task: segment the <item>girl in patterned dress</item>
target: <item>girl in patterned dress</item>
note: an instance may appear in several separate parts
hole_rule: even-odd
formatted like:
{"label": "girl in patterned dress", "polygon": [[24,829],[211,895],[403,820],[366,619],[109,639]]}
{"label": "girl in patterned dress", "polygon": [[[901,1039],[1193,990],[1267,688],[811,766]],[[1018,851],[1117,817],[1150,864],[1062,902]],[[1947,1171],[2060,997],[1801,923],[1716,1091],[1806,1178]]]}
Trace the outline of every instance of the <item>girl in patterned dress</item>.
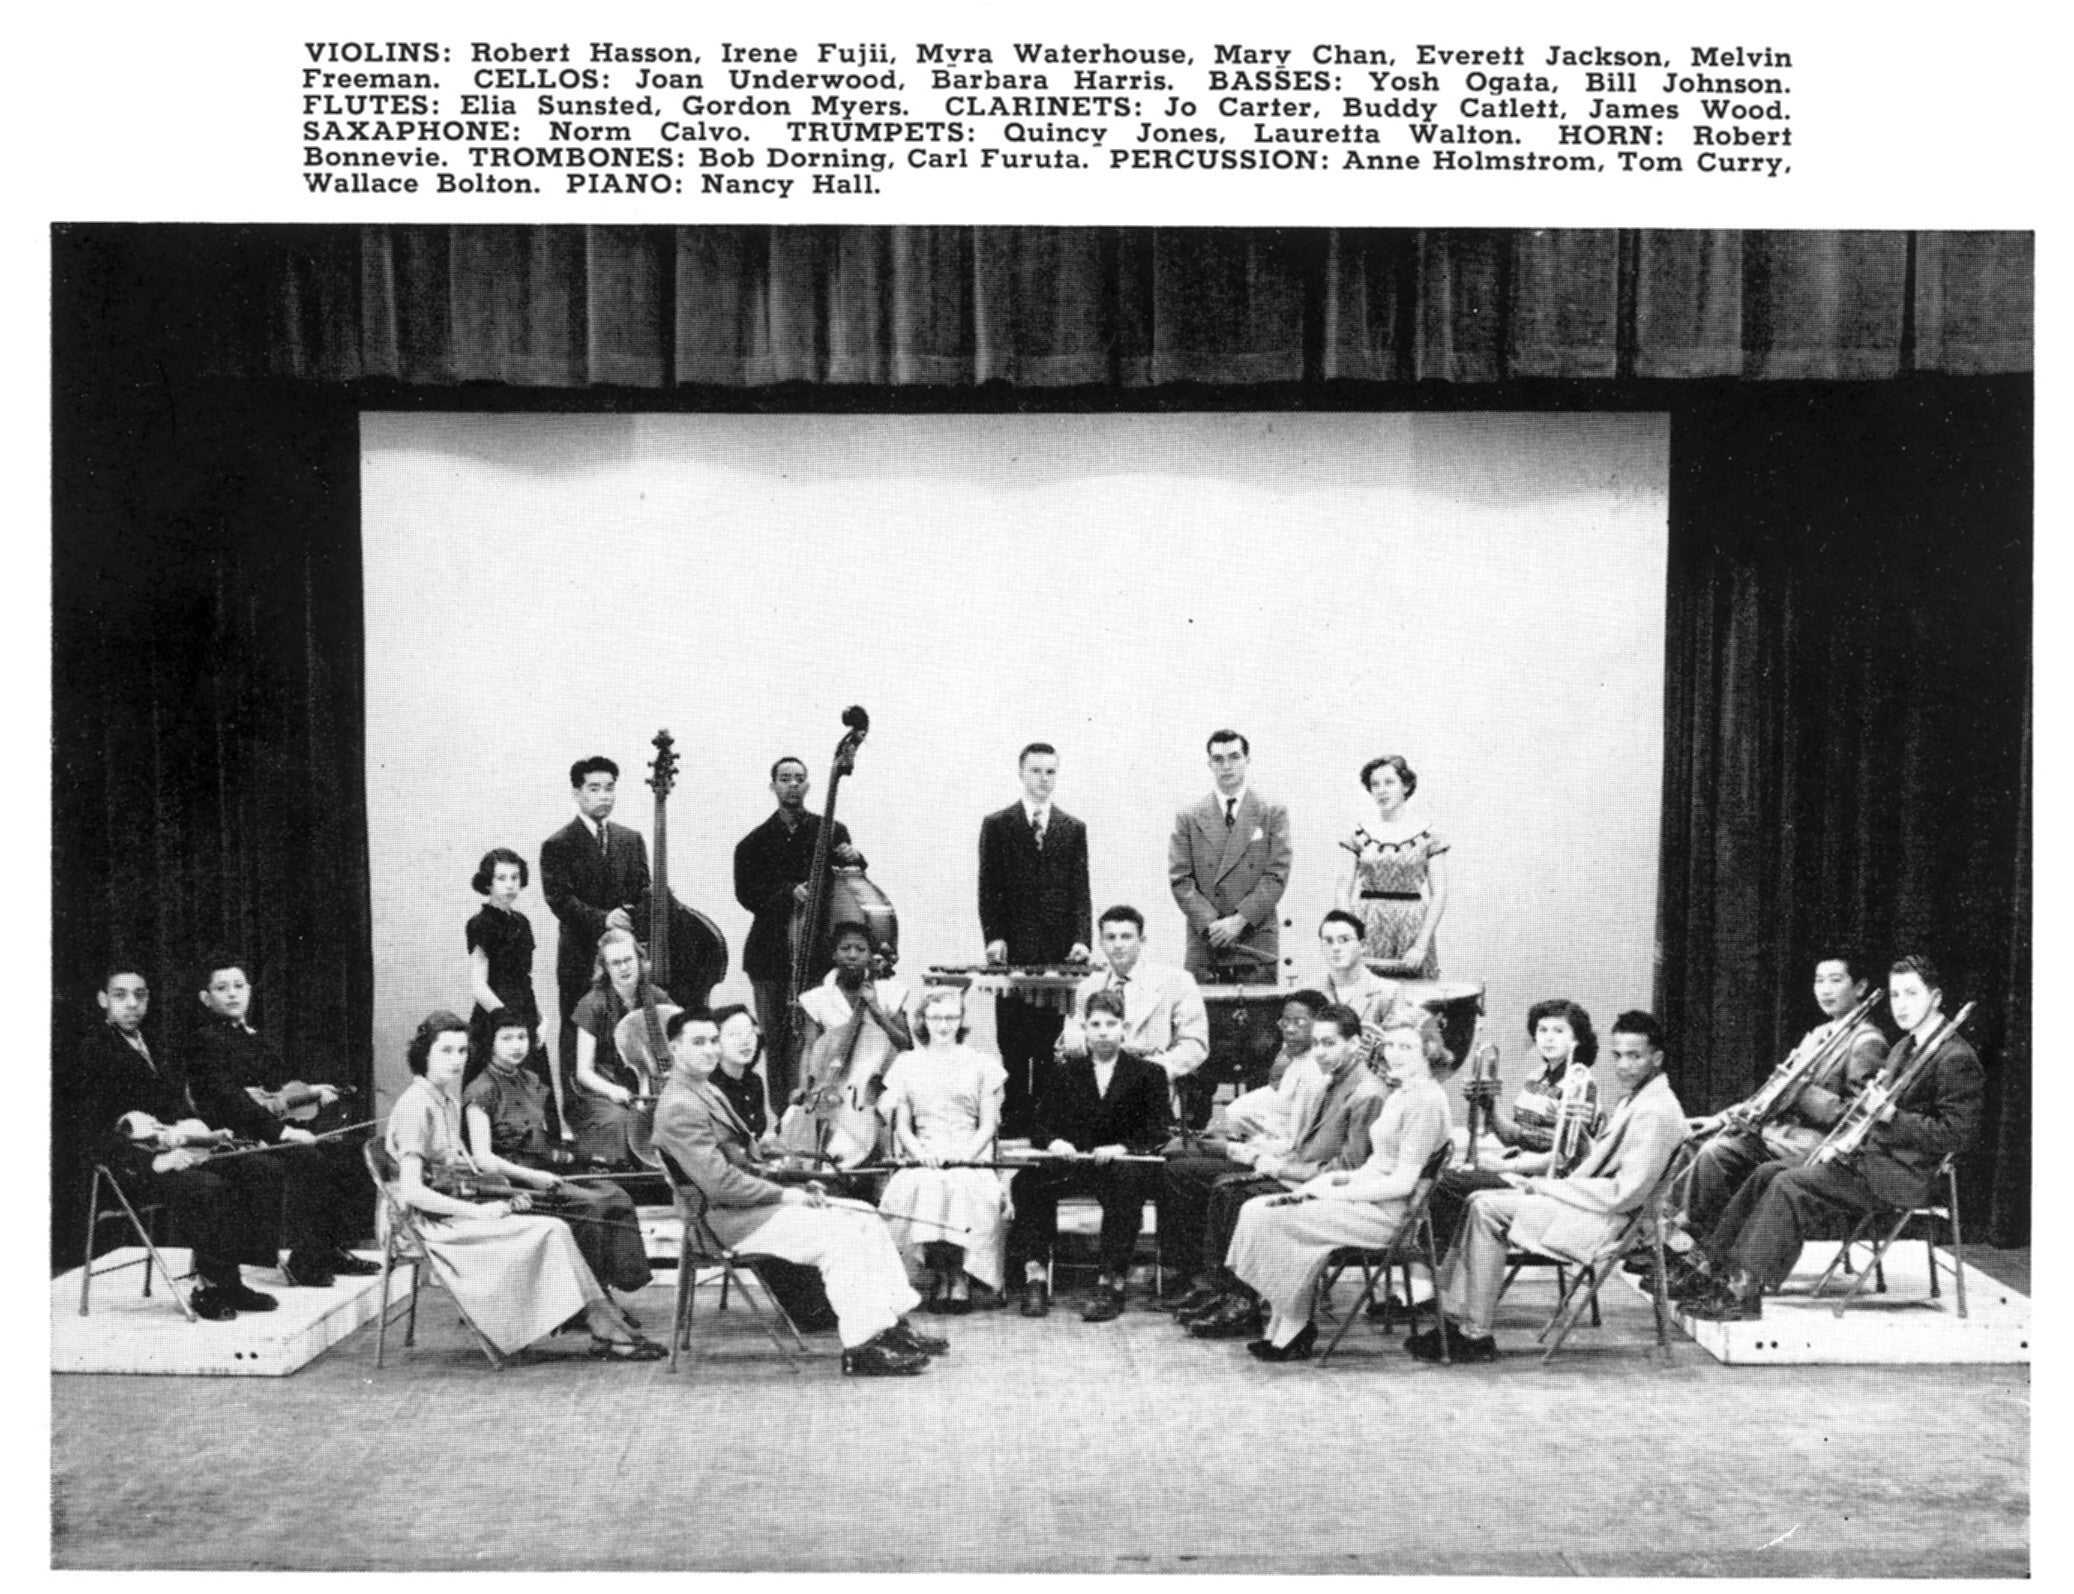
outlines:
{"label": "girl in patterned dress", "polygon": [[1376,818],[1359,826],[1341,844],[1355,860],[1338,885],[1336,905],[1359,916],[1366,927],[1364,955],[1376,971],[1397,978],[1437,980],[1439,967],[1435,935],[1447,903],[1446,843],[1409,805],[1419,779],[1402,755],[1390,754],[1369,761],[1361,770],[1360,781],[1376,803]]}

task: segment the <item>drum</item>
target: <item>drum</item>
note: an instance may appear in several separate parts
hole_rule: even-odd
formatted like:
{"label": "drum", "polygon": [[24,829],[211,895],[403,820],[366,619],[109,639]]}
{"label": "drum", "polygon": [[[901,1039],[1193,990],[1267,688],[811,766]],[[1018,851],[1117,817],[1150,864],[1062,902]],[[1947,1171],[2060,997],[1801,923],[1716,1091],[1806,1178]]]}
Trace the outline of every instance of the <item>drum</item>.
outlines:
{"label": "drum", "polygon": [[1180,1081],[1177,1088],[1182,1118],[1188,1128],[1199,1129],[1208,1122],[1218,1086],[1230,1084],[1236,1094],[1264,1085],[1281,1043],[1278,1022],[1290,989],[1274,984],[1204,984],[1201,989],[1209,1024],[1209,1057],[1198,1071]]}
{"label": "drum", "polygon": [[1416,1002],[1441,1016],[1444,1041],[1458,1066],[1467,1062],[1477,1021],[1484,1011],[1485,986],[1480,983],[1452,981],[1398,981],[1398,996]]}

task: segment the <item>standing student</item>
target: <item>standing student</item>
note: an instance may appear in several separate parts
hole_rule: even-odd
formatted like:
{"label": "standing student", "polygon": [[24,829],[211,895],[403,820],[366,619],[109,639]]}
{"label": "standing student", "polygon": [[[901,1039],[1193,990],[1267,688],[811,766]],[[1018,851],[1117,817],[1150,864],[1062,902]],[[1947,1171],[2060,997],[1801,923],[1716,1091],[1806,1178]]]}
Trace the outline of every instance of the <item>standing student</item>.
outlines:
{"label": "standing student", "polygon": [[[1092,947],[1091,908],[1087,835],[1084,823],[1053,804],[1060,760],[1052,744],[1032,741],[1019,753],[1018,770],[1023,790],[1019,801],[984,818],[979,837],[978,908],[987,961],[997,964],[1043,964],[1087,961]],[[996,1038],[1008,1079],[1000,1123],[1005,1137],[1026,1137],[1041,1076],[1049,1066],[1065,1015],[1009,994],[995,999]]]}
{"label": "standing student", "polygon": [[496,847],[485,853],[471,883],[485,903],[464,927],[472,995],[470,1080],[486,1066],[494,1045],[487,1022],[492,1014],[509,1015],[529,1025],[534,1039],[525,1064],[548,1090],[549,1134],[559,1139],[565,1119],[561,1083],[546,1056],[532,974],[535,939],[529,918],[517,905],[519,893],[531,882],[527,860],[510,848]]}
{"label": "standing student", "polygon": [[560,927],[556,964],[560,1030],[555,1066],[561,1076],[563,1103],[567,1101],[577,1050],[575,1011],[592,987],[600,938],[611,928],[641,934],[647,923],[651,882],[644,838],[637,831],[609,822],[615,805],[619,766],[610,758],[592,755],[571,765],[570,784],[577,815],[542,843],[540,852],[543,894]]}
{"label": "standing student", "polygon": [[1292,854],[1288,809],[1250,787],[1250,741],[1235,730],[1219,729],[1208,738],[1206,750],[1213,781],[1213,792],[1177,813],[1168,849],[1171,893],[1189,924],[1185,968],[1199,979],[1220,973],[1268,983],[1276,977],[1279,944],[1277,906],[1289,882]]}

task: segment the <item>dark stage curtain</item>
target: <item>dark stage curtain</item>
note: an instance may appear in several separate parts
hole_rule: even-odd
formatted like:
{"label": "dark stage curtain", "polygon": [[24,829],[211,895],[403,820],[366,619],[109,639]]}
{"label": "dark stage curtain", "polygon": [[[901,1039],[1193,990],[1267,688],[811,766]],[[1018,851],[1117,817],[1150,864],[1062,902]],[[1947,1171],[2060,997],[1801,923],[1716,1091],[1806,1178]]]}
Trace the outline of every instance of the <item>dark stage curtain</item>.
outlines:
{"label": "dark stage curtain", "polygon": [[1523,379],[1702,378],[1858,380],[1923,370],[1970,376],[2031,369],[2032,236],[2025,233],[830,227],[370,227],[192,230],[154,266],[178,309],[163,337],[199,370],[320,382],[386,381],[424,388],[483,382],[528,389],[758,387],[795,382],[852,386],[1150,387],[1335,381],[1483,383]]}
{"label": "dark stage curtain", "polygon": [[184,1052],[198,1008],[198,958],[219,947],[248,957],[258,993],[252,1019],[304,1076],[369,1088],[372,981],[364,779],[357,419],[327,396],[214,394],[180,374],[115,357],[133,328],[120,262],[87,248],[61,253],[53,291],[59,383],[54,394],[52,994],[54,1260],[76,1266],[84,1211],[83,1178],[65,1126],[66,1075],[82,1029],[100,1020],[92,995],[110,956],[134,963],[151,979],[153,1049]]}
{"label": "dark stage curtain", "polygon": [[1938,384],[1783,397],[1756,408],[1718,401],[1681,416],[1673,429],[1660,943],[1663,1014],[1676,1044],[1676,1084],[1692,1110],[1717,1108],[1748,1090],[1808,1024],[1810,962],[1833,937],[1853,943],[1884,964],[1903,951],[1927,951],[1943,972],[1950,1001],[1979,1000],[1969,1034],[1989,1070],[1988,1120],[1961,1191],[1976,1230],[2013,1245],[2028,1235],[2031,414],[2028,384]]}

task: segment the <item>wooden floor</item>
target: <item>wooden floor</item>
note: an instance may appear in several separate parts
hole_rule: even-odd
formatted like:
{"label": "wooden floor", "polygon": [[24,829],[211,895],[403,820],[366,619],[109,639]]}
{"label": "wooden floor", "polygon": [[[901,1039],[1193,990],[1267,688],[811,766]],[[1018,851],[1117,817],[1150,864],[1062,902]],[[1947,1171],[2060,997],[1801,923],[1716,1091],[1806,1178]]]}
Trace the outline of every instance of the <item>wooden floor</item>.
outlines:
{"label": "wooden floor", "polygon": [[[955,1352],[912,1381],[842,1380],[827,1338],[820,1359],[789,1376],[742,1310],[700,1320],[710,1355],[689,1373],[592,1364],[565,1338],[499,1375],[471,1347],[443,1298],[428,1290],[419,1346],[376,1374],[369,1327],[289,1379],[237,1381],[72,1376],[53,1379],[54,1565],[71,1568],[554,1569],[2022,1576],[2029,1570],[2029,1370],[2018,1366],[1725,1368],[1682,1339],[1667,1369],[1653,1351],[1648,1307],[1627,1289],[1608,1289],[1608,1320],[1547,1368],[1529,1350],[1553,1287],[1527,1278],[1500,1311],[1500,1364],[1450,1370],[1420,1365],[1361,1325],[1329,1368],[1257,1366],[1238,1343],[1195,1343],[1139,1304],[1111,1325],[1083,1325],[1070,1310],[1033,1323],[1008,1313],[945,1320]],[[667,1273],[637,1304],[658,1334],[670,1311]]]}

